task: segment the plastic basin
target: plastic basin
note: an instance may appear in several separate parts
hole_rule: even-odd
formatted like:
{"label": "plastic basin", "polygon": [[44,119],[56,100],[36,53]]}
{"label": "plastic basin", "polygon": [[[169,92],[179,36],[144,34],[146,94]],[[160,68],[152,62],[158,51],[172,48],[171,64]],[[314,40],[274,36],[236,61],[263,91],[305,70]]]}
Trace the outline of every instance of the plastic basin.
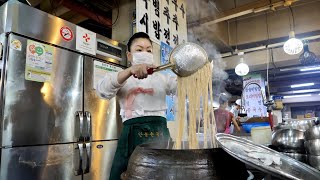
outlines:
{"label": "plastic basin", "polygon": [[253,123],[242,123],[242,126],[246,133],[251,133],[251,128],[254,127],[266,126],[270,126],[269,122],[257,122]]}

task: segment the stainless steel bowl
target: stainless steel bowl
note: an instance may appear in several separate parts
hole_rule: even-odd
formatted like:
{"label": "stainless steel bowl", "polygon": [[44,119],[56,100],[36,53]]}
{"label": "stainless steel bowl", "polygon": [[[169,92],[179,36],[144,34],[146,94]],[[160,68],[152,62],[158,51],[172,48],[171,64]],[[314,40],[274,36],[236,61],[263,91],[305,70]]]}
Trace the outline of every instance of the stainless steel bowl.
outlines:
{"label": "stainless steel bowl", "polygon": [[305,151],[306,149],[307,154],[316,155],[320,155],[320,139],[314,139],[316,140],[311,140],[305,141],[304,145],[305,147]]}
{"label": "stainless steel bowl", "polygon": [[294,153],[282,153],[285,155],[295,159],[301,162],[306,163],[307,163],[307,155],[306,154]]}
{"label": "stainless steel bowl", "polygon": [[283,123],[279,123],[278,125],[274,127],[274,131],[276,131],[280,129],[296,129],[300,130],[305,131],[311,128],[316,124],[316,120],[314,119],[309,119],[307,120],[287,120],[287,121]]}
{"label": "stainless steel bowl", "polygon": [[320,139],[320,125],[316,125],[318,126],[313,126],[313,127],[305,131],[305,139],[308,140]]}
{"label": "stainless steel bowl", "polygon": [[313,167],[319,170],[320,170],[320,156],[312,155],[308,155],[307,158],[307,164],[308,164]]}
{"label": "stainless steel bowl", "polygon": [[271,144],[277,148],[279,152],[288,152],[305,153],[304,142],[304,132],[300,130],[294,129],[281,129],[279,130],[278,130],[272,134],[272,140]]}

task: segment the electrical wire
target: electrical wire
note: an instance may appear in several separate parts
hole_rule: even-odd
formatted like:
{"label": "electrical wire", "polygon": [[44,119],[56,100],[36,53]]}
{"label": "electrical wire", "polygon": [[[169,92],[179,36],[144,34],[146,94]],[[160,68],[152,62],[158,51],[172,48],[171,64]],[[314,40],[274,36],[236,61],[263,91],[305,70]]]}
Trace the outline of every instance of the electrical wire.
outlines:
{"label": "electrical wire", "polygon": [[[101,17],[104,19],[106,19],[102,16],[98,17],[100,16],[99,15],[95,10],[95,8],[96,6],[90,2],[89,3],[88,5],[86,2],[86,5],[90,7],[90,8],[94,13],[98,20],[100,24],[104,25],[106,24],[102,23],[102,22],[100,18]],[[119,17],[120,11],[119,5],[117,1],[115,0],[113,1],[117,8],[117,14],[115,22],[114,22],[110,25],[112,26],[116,23],[117,23]],[[102,6],[107,7],[107,6],[101,4]]]}
{"label": "electrical wire", "polygon": [[[239,19],[235,18],[235,24],[236,28],[235,26],[236,34],[236,51],[239,51],[238,50],[238,21],[237,20]],[[237,7],[236,0],[234,0],[234,8],[236,8]],[[237,53],[239,52],[235,52]]]}
{"label": "electrical wire", "polygon": [[[290,8],[288,8],[291,14],[291,16],[289,16],[290,31],[295,31],[295,20],[293,10],[291,6],[288,7]],[[291,23],[291,19],[292,17],[292,21]]]}
{"label": "electrical wire", "polygon": [[51,9],[51,14],[54,14],[56,16],[55,8],[54,5],[53,0],[49,0],[50,5]]}
{"label": "electrical wire", "polygon": [[295,20],[292,7],[290,5],[289,8],[291,13],[292,19],[292,30],[295,31]]}
{"label": "electrical wire", "polygon": [[120,12],[119,3],[115,0],[114,1],[115,5],[116,3],[117,9],[117,16],[115,22],[112,23],[112,26],[116,24],[118,20]]}

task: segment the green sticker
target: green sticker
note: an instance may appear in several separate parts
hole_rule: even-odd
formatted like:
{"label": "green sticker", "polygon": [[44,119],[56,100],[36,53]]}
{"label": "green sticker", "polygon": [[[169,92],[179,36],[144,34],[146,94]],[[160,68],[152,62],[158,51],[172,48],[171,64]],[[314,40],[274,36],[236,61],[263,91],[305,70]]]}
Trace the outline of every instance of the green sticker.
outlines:
{"label": "green sticker", "polygon": [[43,48],[39,47],[36,47],[35,49],[37,54],[40,56],[43,54]]}

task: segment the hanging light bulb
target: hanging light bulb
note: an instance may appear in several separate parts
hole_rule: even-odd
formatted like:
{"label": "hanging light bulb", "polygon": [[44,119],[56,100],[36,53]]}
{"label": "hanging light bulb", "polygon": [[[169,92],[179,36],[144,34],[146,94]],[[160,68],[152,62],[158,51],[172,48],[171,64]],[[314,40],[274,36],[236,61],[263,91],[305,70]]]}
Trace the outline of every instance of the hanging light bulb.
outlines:
{"label": "hanging light bulb", "polygon": [[290,55],[294,55],[299,53],[301,52],[303,48],[303,44],[301,40],[295,38],[295,34],[294,31],[290,31],[289,34],[289,40],[286,41],[283,47],[284,51],[288,54]]}
{"label": "hanging light bulb", "polygon": [[239,76],[244,76],[248,74],[249,72],[249,66],[245,63],[244,62],[242,55],[244,54],[243,52],[239,52],[239,54],[238,54],[240,57],[240,62],[235,68],[235,73]]}
{"label": "hanging light bulb", "polygon": [[304,65],[308,65],[316,63],[320,62],[319,61],[319,60],[316,55],[312,52],[309,51],[308,44],[304,44],[303,48],[304,50],[304,52],[300,55],[299,59],[300,63]]}

